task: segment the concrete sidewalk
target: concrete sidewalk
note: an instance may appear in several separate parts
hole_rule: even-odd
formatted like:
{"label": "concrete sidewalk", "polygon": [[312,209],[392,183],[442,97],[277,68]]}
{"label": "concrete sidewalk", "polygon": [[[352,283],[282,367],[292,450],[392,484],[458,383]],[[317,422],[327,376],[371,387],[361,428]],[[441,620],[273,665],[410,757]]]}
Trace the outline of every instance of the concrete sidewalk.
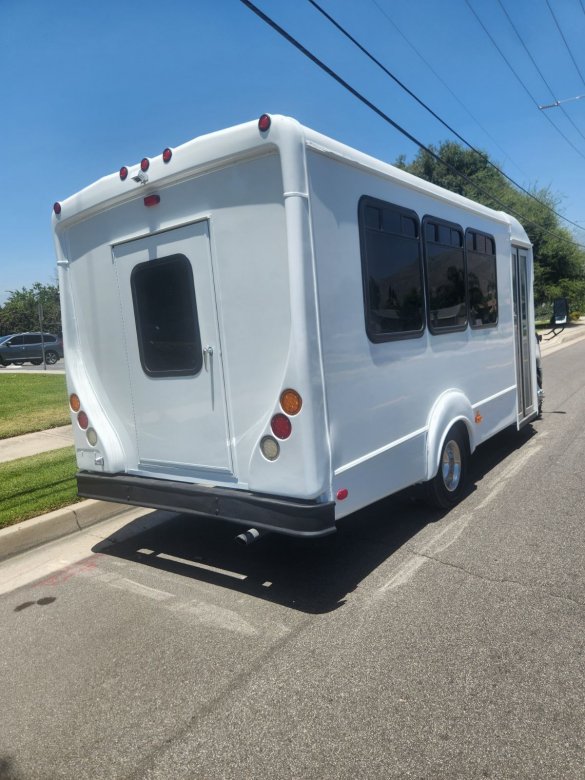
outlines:
{"label": "concrete sidewalk", "polygon": [[6,439],[0,440],[0,462],[4,462],[41,453],[68,446],[73,445],[72,426],[66,425],[38,432],[31,433]]}
{"label": "concrete sidewalk", "polygon": [[[127,514],[130,519],[153,511],[148,509],[141,510],[124,504],[87,500],[30,520],[0,530],[0,560],[56,539],[118,515]],[[0,441],[0,463],[64,447],[73,443],[72,427],[69,425]],[[541,344],[541,353],[543,358],[585,337],[585,317],[579,321],[571,324],[555,338],[543,332]]]}

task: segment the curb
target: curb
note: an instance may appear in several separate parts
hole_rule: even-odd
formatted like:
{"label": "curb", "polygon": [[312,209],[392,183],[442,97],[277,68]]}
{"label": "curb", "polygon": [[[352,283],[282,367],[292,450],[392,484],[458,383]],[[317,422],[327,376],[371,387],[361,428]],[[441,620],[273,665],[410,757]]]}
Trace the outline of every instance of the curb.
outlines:
{"label": "curb", "polygon": [[131,507],[125,504],[120,504],[89,499],[37,517],[0,529],[0,561],[88,527],[125,512]]}

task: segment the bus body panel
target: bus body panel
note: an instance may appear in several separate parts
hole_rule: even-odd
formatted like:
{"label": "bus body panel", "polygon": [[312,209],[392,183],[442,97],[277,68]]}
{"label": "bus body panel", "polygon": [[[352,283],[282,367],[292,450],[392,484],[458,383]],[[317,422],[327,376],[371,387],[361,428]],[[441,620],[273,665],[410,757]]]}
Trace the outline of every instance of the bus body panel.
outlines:
{"label": "bus body panel", "polygon": [[[110,175],[62,203],[62,214],[53,218],[60,279],[68,388],[78,395],[98,440],[93,445],[72,412],[82,495],[219,516],[293,534],[317,535],[334,531],[334,520],[407,486],[431,479],[437,471],[441,449],[450,427],[461,422],[467,432],[470,450],[510,424],[520,426],[535,416],[534,407],[519,404],[519,381],[525,398],[536,397],[536,374],[526,334],[533,327],[531,248],[525,233],[514,219],[446,191],[309,130],[284,117],[273,117],[270,132],[260,133],[255,122],[205,136],[176,149],[168,167],[157,157],[142,182],[137,167],[131,168],[128,183]],[[363,197],[394,204],[423,220],[430,217],[493,237],[496,250],[498,318],[494,326],[431,333],[429,312],[417,337],[372,341],[367,332],[358,210]],[[156,273],[161,272],[161,298],[168,269],[177,269],[177,287],[193,287],[197,336],[176,339],[186,356],[184,366],[160,332],[180,332],[172,313],[159,322]],[[282,413],[280,394],[290,387],[303,397],[300,412],[289,415],[290,436],[274,436],[271,420]],[[267,436],[276,442],[277,456],[271,461],[260,445]]]}

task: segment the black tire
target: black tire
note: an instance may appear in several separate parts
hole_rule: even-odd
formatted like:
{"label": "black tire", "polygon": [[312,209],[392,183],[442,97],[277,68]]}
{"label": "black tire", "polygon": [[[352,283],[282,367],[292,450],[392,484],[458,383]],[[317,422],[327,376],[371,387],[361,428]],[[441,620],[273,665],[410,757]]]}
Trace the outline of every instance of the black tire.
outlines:
{"label": "black tire", "polygon": [[58,353],[52,350],[45,350],[45,361],[47,365],[54,365],[59,359]]}
{"label": "black tire", "polygon": [[438,471],[434,478],[426,483],[427,493],[427,501],[432,505],[439,508],[446,509],[453,507],[462,499],[465,493],[468,473],[469,453],[469,445],[467,433],[462,424],[452,426],[447,435],[441,451]]}
{"label": "black tire", "polygon": [[32,365],[38,365],[42,364],[43,361],[40,359],[35,359],[30,361]]}

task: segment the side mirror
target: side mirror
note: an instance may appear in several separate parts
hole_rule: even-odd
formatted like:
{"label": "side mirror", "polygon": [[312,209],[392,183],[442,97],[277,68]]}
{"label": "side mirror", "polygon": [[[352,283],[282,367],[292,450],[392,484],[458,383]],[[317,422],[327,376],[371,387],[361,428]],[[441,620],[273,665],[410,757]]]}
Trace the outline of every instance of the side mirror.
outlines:
{"label": "side mirror", "polygon": [[553,324],[556,326],[566,325],[569,318],[569,306],[567,298],[558,298],[553,301]]}

